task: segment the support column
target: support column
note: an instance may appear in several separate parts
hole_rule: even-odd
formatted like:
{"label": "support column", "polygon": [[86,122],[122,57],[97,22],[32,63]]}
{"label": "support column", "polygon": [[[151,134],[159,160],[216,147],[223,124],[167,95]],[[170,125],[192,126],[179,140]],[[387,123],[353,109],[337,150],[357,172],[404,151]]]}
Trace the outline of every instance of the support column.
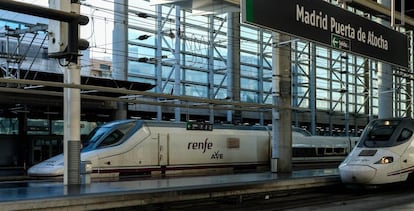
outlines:
{"label": "support column", "polygon": [[[369,97],[370,103],[370,108],[369,106],[370,111],[369,120],[370,121],[374,119],[374,88],[373,90],[374,84],[374,71],[372,67],[371,67],[373,64],[371,60],[369,62],[370,71],[369,72],[369,84],[370,82],[369,89],[369,93],[370,99]],[[375,71],[376,70],[378,70],[378,63],[376,63]]]}
{"label": "support column", "polygon": [[[265,57],[264,52],[264,44],[265,43],[261,42],[259,44],[259,57],[258,66],[259,64],[258,73],[259,78],[258,91],[258,99],[257,103],[262,104],[264,104],[264,85],[263,87],[264,81],[264,70],[263,65]],[[265,113],[261,112],[259,114],[259,123],[260,125],[264,125],[264,114]],[[263,41],[264,34],[263,29],[259,29],[259,33],[258,38],[259,40]]]}
{"label": "support column", "polygon": [[[156,47],[155,51],[156,61],[156,85],[155,90],[156,88],[156,93],[162,93],[162,60],[160,59],[162,55],[162,30],[163,26],[162,21],[163,18],[162,13],[162,5],[156,5],[156,30],[157,28],[156,33],[155,41]],[[162,106],[157,106],[157,121],[161,121],[162,119]]]}
{"label": "support column", "polygon": [[[227,71],[228,75],[227,92],[228,96],[235,102],[240,102],[240,12],[228,12],[228,40],[229,40],[228,44],[227,59],[228,57],[227,64]],[[227,121],[230,122],[237,123],[241,122],[241,111],[237,110],[233,111],[228,111],[227,116]]]}
{"label": "support column", "polygon": [[405,117],[411,118],[412,116],[412,97],[411,93],[412,87],[410,77],[405,76],[406,83],[405,87],[406,86],[407,93],[405,93],[406,99],[406,105],[405,105],[407,109]]}
{"label": "support column", "polygon": [[[345,122],[345,136],[349,137],[350,121],[350,111],[349,106],[350,102],[349,98],[350,98],[349,90],[350,92],[349,85],[349,58],[347,53],[344,53],[343,57],[342,55],[342,59],[345,59],[345,68],[343,71],[341,68],[341,71],[345,72],[345,95],[345,118],[344,116]],[[342,62],[341,63],[342,65]]]}
{"label": "support column", "polygon": [[[181,43],[180,40],[180,27],[181,23],[180,21],[181,15],[181,11],[180,6],[176,6],[175,8],[176,12],[175,23],[175,28],[176,32],[175,37],[175,50],[174,55],[175,59],[174,72],[175,70],[174,83],[174,93],[172,93],[176,96],[180,96],[181,94],[181,86],[180,88],[181,82],[181,67],[180,63],[181,59],[180,54],[181,52],[180,47]],[[175,121],[180,123],[181,119],[181,112],[180,107],[175,107],[174,109],[175,117]],[[176,104],[180,104],[182,102],[177,101]]]}
{"label": "support column", "polygon": [[[74,185],[81,184],[80,175],[80,149],[81,147],[80,140],[80,91],[81,90],[72,88],[64,88],[64,185]],[[71,62],[68,67],[65,68],[64,79],[64,84],[69,84],[80,85],[80,69],[78,65]]]}
{"label": "support column", "polygon": [[[329,125],[329,136],[333,136],[333,117],[332,119],[334,103],[333,102],[333,82],[332,78],[334,77],[333,71],[329,71],[329,78],[332,80],[329,80],[328,88],[329,92],[329,115],[328,119]],[[334,69],[333,66],[334,62],[332,58],[332,49],[328,49],[328,58],[330,58],[329,61],[329,65],[332,70]]]}
{"label": "support column", "polygon": [[[389,118],[393,117],[393,79],[392,68],[390,64],[379,62],[378,71],[378,89],[379,93],[378,106],[379,106],[378,111],[378,117],[381,118]],[[381,4],[386,7],[389,8],[391,7],[391,1],[389,0],[378,0],[378,3]]]}
{"label": "support column", "polygon": [[392,83],[393,83],[392,70],[391,65],[383,63],[379,63],[378,72],[378,86],[379,92],[378,107],[379,105],[378,112],[378,117],[381,118],[391,118],[393,115],[392,110],[393,112],[393,107],[392,100],[393,96]]}
{"label": "support column", "polygon": [[271,172],[290,173],[292,170],[292,131],[291,98],[291,80],[290,76],[291,72],[291,45],[289,36],[281,34],[273,33],[273,39],[276,46],[273,49],[273,73],[272,77],[273,83],[273,105],[279,107],[278,109],[274,108],[272,111],[272,149]]}
{"label": "support column", "polygon": [[[208,98],[212,100],[215,99],[214,88],[214,50],[215,44],[214,15],[209,15],[209,37],[208,58]],[[214,122],[214,112],[213,105],[210,105],[209,114],[209,121],[212,125]]]}
{"label": "support column", "polygon": [[115,0],[114,5],[114,18],[113,41],[113,53],[112,78],[116,80],[126,80],[128,72],[128,0]]}
{"label": "support column", "polygon": [[[116,80],[127,80],[128,70],[128,0],[115,0],[114,5],[114,19],[113,42],[113,61],[112,78]],[[115,119],[127,119],[128,104],[124,102],[117,102],[117,109],[114,114]]]}
{"label": "support column", "polygon": [[370,83],[371,78],[371,74],[370,63],[371,63],[370,59],[365,59],[364,64],[364,73],[363,78],[365,87],[364,92],[364,114],[368,116],[370,121],[370,119],[372,115],[371,103],[370,100],[372,97],[370,94],[369,90],[371,90],[371,81]]}
{"label": "support column", "polygon": [[[80,102],[80,90],[72,88],[64,88],[63,106],[64,112],[63,116],[64,124],[64,135],[63,139],[64,145],[64,185],[68,185],[69,189],[81,184],[80,175],[80,113],[81,109]],[[54,52],[61,52],[65,46],[70,49],[75,46],[68,46],[68,29],[70,24],[66,24],[56,21],[50,21],[49,26],[49,31],[54,33],[54,39],[58,40],[57,42],[53,42],[53,38],[49,43],[49,53]],[[64,66],[64,83],[69,84],[80,85],[80,68],[77,60],[71,58],[66,60],[67,66]],[[62,0],[50,0],[49,4],[50,8],[69,12],[80,13],[80,5],[78,1]]]}
{"label": "support column", "polygon": [[312,43],[309,43],[310,60],[309,81],[309,97],[310,103],[309,101],[310,117],[311,117],[310,121],[311,123],[310,127],[310,131],[314,136],[316,132],[316,111],[317,113],[316,104],[316,86],[317,88],[316,81],[316,58],[317,60],[316,51],[316,45]]}

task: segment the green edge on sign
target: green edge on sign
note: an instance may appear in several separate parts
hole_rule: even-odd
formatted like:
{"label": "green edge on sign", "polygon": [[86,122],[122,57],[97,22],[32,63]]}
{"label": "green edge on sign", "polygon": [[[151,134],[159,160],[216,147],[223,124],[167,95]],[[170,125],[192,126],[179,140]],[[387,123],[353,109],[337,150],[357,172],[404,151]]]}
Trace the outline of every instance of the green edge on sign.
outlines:
{"label": "green edge on sign", "polygon": [[250,22],[254,22],[253,13],[253,1],[255,0],[245,0],[246,4],[245,3],[246,17],[246,21]]}

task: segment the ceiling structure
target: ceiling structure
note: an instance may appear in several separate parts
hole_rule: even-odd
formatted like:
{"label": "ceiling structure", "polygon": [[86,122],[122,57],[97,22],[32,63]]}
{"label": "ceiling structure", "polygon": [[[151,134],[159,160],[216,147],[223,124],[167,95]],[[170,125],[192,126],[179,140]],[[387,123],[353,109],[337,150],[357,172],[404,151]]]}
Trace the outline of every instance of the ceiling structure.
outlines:
{"label": "ceiling structure", "polygon": [[[391,20],[391,10],[388,8],[378,3],[377,4],[377,0],[341,0],[347,2],[348,5],[366,12],[370,14],[387,20]],[[410,0],[395,0],[395,5],[396,11],[395,16],[397,24],[401,24],[401,2],[405,2],[404,7],[405,5],[405,10],[404,27],[413,30],[414,28],[414,1]]]}
{"label": "ceiling structure", "polygon": [[238,0],[151,0],[150,2],[153,4],[172,4],[177,5],[185,9],[191,10],[193,14],[198,14],[202,15],[207,14],[215,14],[229,12],[239,12],[240,10],[240,1]]}
{"label": "ceiling structure", "polygon": [[[406,15],[412,18],[414,18],[414,1],[412,0],[395,0],[395,6],[397,11],[401,12],[401,8],[402,8],[401,2],[404,2],[404,5],[402,5],[406,8],[404,10]],[[375,0],[370,0],[376,2],[378,2]]]}

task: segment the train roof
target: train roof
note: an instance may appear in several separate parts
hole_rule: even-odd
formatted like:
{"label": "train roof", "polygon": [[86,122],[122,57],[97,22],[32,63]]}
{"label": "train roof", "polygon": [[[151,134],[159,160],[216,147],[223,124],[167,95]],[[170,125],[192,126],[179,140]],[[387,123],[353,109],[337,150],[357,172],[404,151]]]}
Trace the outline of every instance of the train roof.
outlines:
{"label": "train roof", "polygon": [[100,126],[101,127],[112,127],[123,124],[131,122],[135,122],[140,120],[128,119],[124,119],[126,120],[116,120],[109,122],[106,123]]}
{"label": "train roof", "polygon": [[[213,130],[216,129],[226,129],[245,130],[271,130],[271,128],[266,126],[250,126],[242,125],[224,124],[213,124]],[[162,122],[156,121],[143,121],[149,126],[165,127],[169,127],[186,128],[187,126],[187,122],[176,122],[160,121]],[[191,123],[205,124],[209,124],[210,123],[190,122]]]}
{"label": "train roof", "polygon": [[[142,120],[130,119],[126,119],[124,120],[117,120],[109,122],[101,126],[102,127],[112,127],[123,124],[131,122],[141,122],[149,126],[162,127],[187,128],[187,122],[178,122],[162,121]],[[213,130],[216,129],[223,129],[244,130],[252,130],[267,131],[271,131],[273,127],[269,126],[255,125],[243,125],[223,124],[213,124]],[[309,132],[301,128],[293,127],[292,128],[292,132],[295,133],[299,133],[304,135],[305,136],[312,136]]]}
{"label": "train roof", "polygon": [[[117,120],[106,123],[100,126],[103,127],[115,127],[115,126],[131,122],[141,122],[149,126],[164,127],[187,128],[187,123],[185,122],[176,122],[162,121],[142,120],[130,119],[127,119],[123,120]],[[265,126],[248,126],[242,125],[222,124],[214,124],[213,126],[213,130],[216,129],[226,129],[247,130],[271,130],[271,127]]]}

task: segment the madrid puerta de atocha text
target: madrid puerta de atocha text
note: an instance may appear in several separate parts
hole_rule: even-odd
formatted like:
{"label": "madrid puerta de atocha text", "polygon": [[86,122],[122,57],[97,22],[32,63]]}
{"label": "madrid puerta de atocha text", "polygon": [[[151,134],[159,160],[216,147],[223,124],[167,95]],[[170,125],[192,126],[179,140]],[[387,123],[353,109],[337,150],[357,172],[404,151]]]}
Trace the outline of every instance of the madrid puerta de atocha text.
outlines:
{"label": "madrid puerta de atocha text", "polygon": [[303,6],[296,4],[296,21],[315,27],[320,29],[352,40],[356,40],[363,43],[376,47],[383,50],[388,50],[388,40],[384,38],[382,34],[377,34],[373,31],[365,31],[362,26],[355,27],[348,23],[342,23],[338,21],[335,17],[329,17],[328,14],[325,14],[321,11],[312,10],[308,10]]}

